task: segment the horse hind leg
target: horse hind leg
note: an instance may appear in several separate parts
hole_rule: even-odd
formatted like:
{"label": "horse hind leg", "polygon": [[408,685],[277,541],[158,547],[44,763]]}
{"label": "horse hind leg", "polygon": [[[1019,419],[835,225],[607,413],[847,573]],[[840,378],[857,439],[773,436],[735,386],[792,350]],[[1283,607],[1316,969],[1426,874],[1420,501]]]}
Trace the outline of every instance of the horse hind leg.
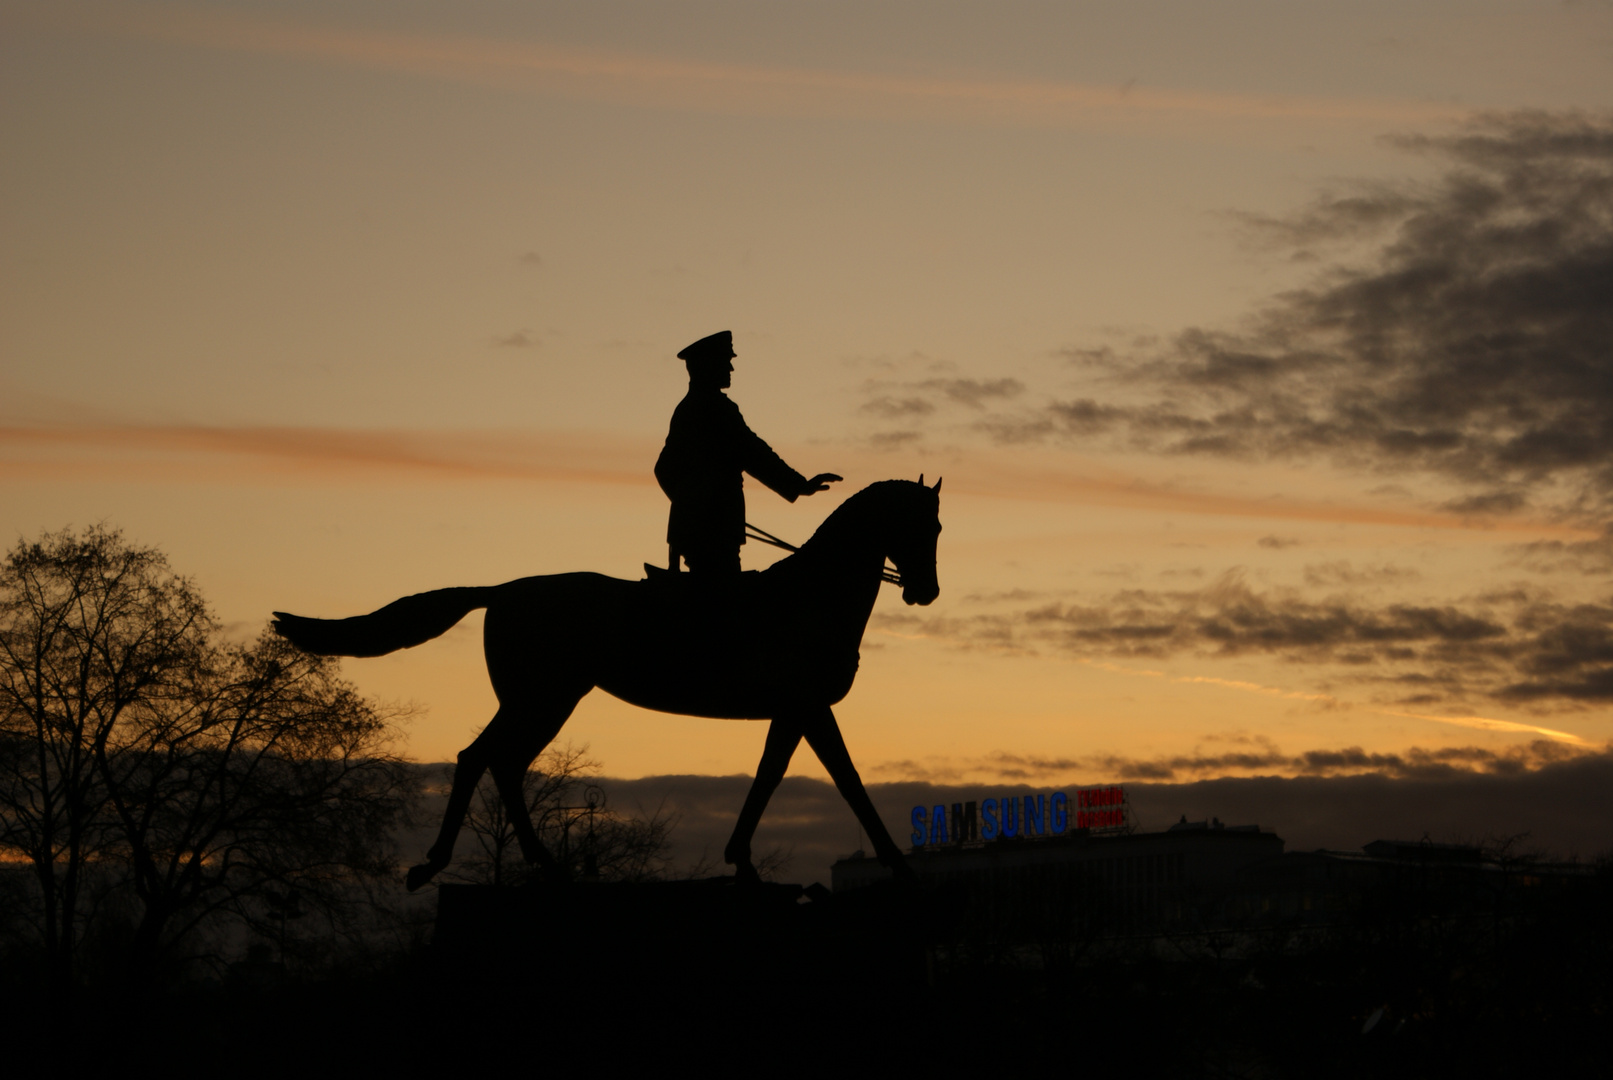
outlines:
{"label": "horse hind leg", "polygon": [[408,891],[419,889],[450,863],[455,845],[476,788],[484,772],[491,771],[527,861],[550,867],[554,863],[534,831],[520,783],[528,766],[555,737],[583,695],[579,693],[543,706],[502,706],[478,737],[458,755],[452,789],[436,843],[428,850],[426,862],[412,867],[405,878]]}
{"label": "horse hind leg", "polygon": [[538,865],[546,875],[562,876],[565,870],[553,857],[541,840],[532,823],[524,785],[525,778],[536,755],[531,758],[508,758],[490,765],[490,771],[504,806],[507,818],[514,830],[524,859],[530,865]]}
{"label": "horse hind leg", "polygon": [[428,851],[426,861],[410,868],[406,876],[406,888],[412,892],[424,886],[451,861],[453,849],[477,785],[491,763],[488,734],[498,726],[503,713],[501,709],[479,736],[457,756],[453,782],[437,840]]}
{"label": "horse hind leg", "polygon": [[508,819],[514,829],[525,860],[529,865],[537,865],[548,875],[562,876],[566,869],[552,857],[533,826],[524,788],[524,780],[531,765],[556,737],[581,699],[593,687],[585,685],[578,690],[555,694],[540,702],[506,704],[500,711],[520,717],[520,721],[501,744],[490,768]]}

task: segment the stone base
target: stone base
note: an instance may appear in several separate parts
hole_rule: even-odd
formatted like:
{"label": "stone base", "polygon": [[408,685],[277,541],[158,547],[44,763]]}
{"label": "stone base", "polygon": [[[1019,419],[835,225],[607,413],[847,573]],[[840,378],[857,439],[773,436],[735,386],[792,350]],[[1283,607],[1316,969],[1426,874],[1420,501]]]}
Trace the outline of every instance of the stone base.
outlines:
{"label": "stone base", "polygon": [[441,886],[432,951],[438,962],[463,974],[490,976],[505,981],[538,972],[562,973],[565,984],[582,993],[670,979],[692,989],[794,987],[891,986],[925,978],[923,923],[908,907],[919,904],[918,893],[893,887],[837,897],[819,886],[737,883],[732,877],[700,880],[630,884],[578,884],[501,887],[448,884]]}

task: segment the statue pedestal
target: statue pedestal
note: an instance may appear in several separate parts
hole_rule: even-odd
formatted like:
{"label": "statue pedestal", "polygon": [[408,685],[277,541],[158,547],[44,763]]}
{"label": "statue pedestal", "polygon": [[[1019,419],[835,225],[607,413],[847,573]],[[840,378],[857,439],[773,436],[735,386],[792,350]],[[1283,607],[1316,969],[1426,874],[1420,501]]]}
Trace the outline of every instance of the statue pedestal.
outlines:
{"label": "statue pedestal", "polygon": [[636,884],[573,884],[502,887],[448,884],[441,886],[432,954],[446,976],[504,983],[539,977],[582,995],[644,985],[678,986],[685,996],[660,999],[659,1009],[708,1010],[718,995],[727,1011],[768,1010],[775,991],[796,995],[816,989],[859,997],[925,981],[925,951],[919,923],[905,908],[922,903],[916,890],[870,889],[852,896],[834,896],[820,886],[746,884],[720,879]]}
{"label": "statue pedestal", "polygon": [[463,954],[575,951],[602,956],[628,947],[635,954],[648,950],[657,953],[704,952],[732,944],[788,937],[800,932],[812,919],[806,910],[813,902],[801,886],[762,883],[740,886],[731,879],[715,879],[634,884],[567,883],[508,887],[450,884],[440,885],[434,947]]}

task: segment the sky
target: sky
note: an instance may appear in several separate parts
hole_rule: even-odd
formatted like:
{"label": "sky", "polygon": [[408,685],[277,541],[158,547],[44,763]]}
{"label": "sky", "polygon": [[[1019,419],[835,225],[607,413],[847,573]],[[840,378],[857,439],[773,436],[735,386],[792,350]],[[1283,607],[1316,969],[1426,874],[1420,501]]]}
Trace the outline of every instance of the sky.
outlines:
{"label": "sky", "polygon": [[[1200,783],[1220,778],[1515,777],[1609,754],[1613,717],[1613,6],[1606,3],[1082,4],[29,3],[0,2],[0,539],[107,522],[196,580],[235,636],[258,634],[272,610],[345,617],[425,589],[584,569],[632,579],[663,558],[666,503],[650,472],[686,379],[675,352],[697,337],[731,328],[738,354],[731,398],[793,467],[847,477],[834,491],[788,504],[750,483],[749,520],[800,541],[845,497],[877,479],[944,476],[939,600],[911,609],[886,589],[865,638],[858,684],[836,712],[863,777],[886,784]],[[476,616],[428,646],[343,667],[365,692],[411,709],[406,748],[421,761],[449,760],[493,713]],[[763,725],[652,715],[593,693],[563,732],[614,778],[747,774],[761,754]],[[747,545],[746,567],[766,567],[775,553]],[[804,751],[792,774],[825,775]]]}

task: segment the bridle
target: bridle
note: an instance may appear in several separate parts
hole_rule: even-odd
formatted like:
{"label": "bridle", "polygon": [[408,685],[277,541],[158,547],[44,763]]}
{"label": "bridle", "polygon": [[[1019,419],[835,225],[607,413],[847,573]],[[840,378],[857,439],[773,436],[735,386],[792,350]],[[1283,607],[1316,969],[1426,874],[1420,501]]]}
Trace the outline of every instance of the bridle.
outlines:
{"label": "bridle", "polygon": [[[745,525],[747,538],[777,547],[792,553],[799,552],[799,548],[747,522]],[[882,581],[899,586],[903,584],[900,576],[897,570],[887,564],[882,569],[881,577]]]}

